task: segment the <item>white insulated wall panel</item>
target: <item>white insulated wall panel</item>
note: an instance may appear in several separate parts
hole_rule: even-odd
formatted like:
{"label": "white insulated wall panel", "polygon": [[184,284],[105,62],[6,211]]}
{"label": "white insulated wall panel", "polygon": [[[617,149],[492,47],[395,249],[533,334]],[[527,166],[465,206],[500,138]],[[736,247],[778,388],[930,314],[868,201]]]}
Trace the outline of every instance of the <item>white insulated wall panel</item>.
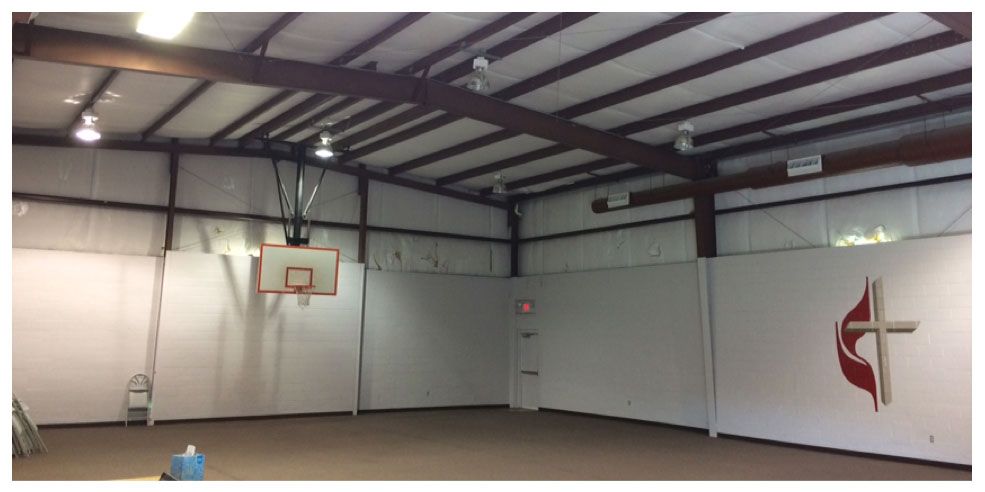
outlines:
{"label": "white insulated wall panel", "polygon": [[[205,216],[178,215],[175,221],[174,248],[182,251],[219,254],[258,256],[260,245],[264,243],[285,244],[284,230],[281,224],[256,221],[228,219]],[[356,262],[358,255],[358,230],[313,227],[309,234],[309,245],[313,247],[324,247],[340,249],[342,262]]]}
{"label": "white insulated wall panel", "polygon": [[637,419],[703,428],[708,426],[705,390],[705,376],[696,263],[687,263],[518,278],[514,280],[514,298],[534,299],[536,303],[536,314],[515,316],[517,330],[535,330],[539,333],[540,361],[540,407]]}
{"label": "white insulated wall panel", "polygon": [[160,256],[163,251],[166,222],[166,216],[162,213],[114,209],[87,206],[64,205],[28,200],[13,200],[12,205],[13,213],[11,221],[13,247],[129,255]]}
{"label": "white insulated wall panel", "polygon": [[367,236],[368,268],[375,270],[403,272],[434,273],[504,277],[508,277],[510,272],[509,244],[503,243],[466,240],[410,234],[369,231]]}
{"label": "white insulated wall panel", "polygon": [[[964,235],[844,248],[828,248],[715,258],[711,263],[710,284],[718,424],[721,433],[843,449],[957,463],[971,464],[971,235]],[[835,327],[862,298],[866,280],[882,276],[887,319],[920,321],[916,332],[888,335],[893,401],[875,411],[871,395],[848,382],[839,366]],[[879,373],[874,334],[866,334],[857,342],[858,354],[872,364],[878,386]]]}
{"label": "white insulated wall panel", "polygon": [[367,275],[366,308],[362,362],[360,409],[376,409],[493,404],[507,404],[509,372],[510,279],[368,271]]}
{"label": "white insulated wall panel", "polygon": [[307,309],[298,308],[294,295],[256,294],[257,259],[252,257],[181,252],[174,252],[167,255],[155,379],[153,418],[160,420],[347,411],[354,408],[356,365],[362,295],[363,264],[347,263],[341,264],[338,296],[313,296]]}
{"label": "white insulated wall panel", "polygon": [[13,391],[30,409],[30,416],[39,424],[77,423],[119,421],[125,419],[127,402],[127,382],[136,372],[149,374],[153,347],[160,258],[19,249],[14,249],[12,259],[12,375]]}
{"label": "white insulated wall panel", "polygon": [[169,180],[169,163],[167,154],[161,153],[95,149],[21,146],[12,146],[12,191],[19,192],[147,204],[166,205],[168,200]]}

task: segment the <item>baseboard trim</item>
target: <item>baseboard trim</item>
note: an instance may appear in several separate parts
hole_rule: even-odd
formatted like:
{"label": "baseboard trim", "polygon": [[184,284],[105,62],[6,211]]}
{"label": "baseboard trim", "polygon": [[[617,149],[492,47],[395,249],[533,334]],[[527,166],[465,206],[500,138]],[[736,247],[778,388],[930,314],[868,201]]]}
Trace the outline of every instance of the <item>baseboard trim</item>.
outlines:
{"label": "baseboard trim", "polygon": [[[122,421],[109,421],[91,422],[69,423],[43,424],[37,424],[38,429],[49,429],[72,428],[97,427],[124,426],[126,422]],[[147,421],[142,420],[138,421],[131,421],[135,426],[140,425],[145,425]]]}
{"label": "baseboard trim", "polygon": [[[155,419],[153,425],[161,425],[234,421],[283,419],[294,418],[311,418],[352,415],[352,411],[339,411],[335,412],[322,412],[241,416],[174,419],[163,420]],[[409,412],[421,411],[456,410],[508,408],[509,404],[483,404],[481,405],[467,405],[424,407],[414,407],[383,409],[360,409],[359,414],[372,413]],[[38,424],[39,429],[124,426],[125,421],[115,421],[48,424]],[[138,426],[146,426],[146,421],[142,420],[128,422]]]}
{"label": "baseboard trim", "polygon": [[[730,434],[718,433],[718,438],[747,441],[770,445],[794,448],[826,453],[891,461],[911,464],[915,464],[968,471],[972,471],[971,465],[924,459],[849,450],[844,449],[788,442]],[[708,429],[660,422],[566,410],[546,408],[540,408],[541,411],[577,415],[649,425],[653,425],[673,429],[707,434]]]}
{"label": "baseboard trim", "polygon": [[541,407],[538,411],[545,411],[553,413],[557,413],[582,416],[627,422],[639,424],[656,426],[691,432],[695,432],[703,434],[707,434],[708,428],[697,427],[654,421],[624,417],[597,414],[586,412]]}
{"label": "baseboard trim", "polygon": [[376,413],[388,413],[405,412],[428,411],[455,410],[470,410],[493,409],[501,409],[508,408],[509,404],[481,404],[477,405],[462,405],[446,406],[424,407],[409,407],[378,409],[360,409],[359,414]]}
{"label": "baseboard trim", "polygon": [[154,419],[154,425],[164,425],[194,423],[224,422],[231,421],[270,420],[280,419],[301,418],[312,418],[351,415],[352,411],[336,411],[334,412],[319,412],[303,413],[281,414],[275,414],[244,416],[198,418],[180,419],[162,420]]}
{"label": "baseboard trim", "polygon": [[856,451],[830,447],[789,442],[730,434],[719,433],[718,438],[746,441],[805,450],[850,456],[883,460],[912,464],[916,464],[968,471],[972,471],[972,465],[963,464],[932,460],[868,452]]}

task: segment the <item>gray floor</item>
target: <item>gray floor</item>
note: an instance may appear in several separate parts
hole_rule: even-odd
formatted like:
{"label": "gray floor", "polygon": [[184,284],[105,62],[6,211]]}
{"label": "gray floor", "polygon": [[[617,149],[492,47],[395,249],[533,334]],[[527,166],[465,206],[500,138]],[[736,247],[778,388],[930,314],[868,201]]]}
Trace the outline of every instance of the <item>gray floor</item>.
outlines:
{"label": "gray floor", "polygon": [[732,439],[712,439],[701,433],[647,424],[577,415],[497,409],[478,409],[375,413],[365,415],[165,424],[149,427],[90,427],[41,429],[50,454],[12,461],[14,480],[106,480],[158,475],[168,467],[170,455],[184,450],[186,444],[195,444],[206,456],[206,480],[444,480],[455,479],[482,480],[604,480],[617,479],[660,480],[798,480],[802,479],[833,480],[971,480],[971,472],[941,467],[843,455]]}

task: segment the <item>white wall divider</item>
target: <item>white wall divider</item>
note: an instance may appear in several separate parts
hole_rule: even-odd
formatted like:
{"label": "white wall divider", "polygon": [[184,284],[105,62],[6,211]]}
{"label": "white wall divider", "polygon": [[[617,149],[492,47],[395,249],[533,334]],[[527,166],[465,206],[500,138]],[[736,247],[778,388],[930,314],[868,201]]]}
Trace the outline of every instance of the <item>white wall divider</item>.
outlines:
{"label": "white wall divider", "polygon": [[538,331],[540,352],[539,400],[541,407],[652,421],[707,429],[706,389],[697,270],[694,262],[515,278],[515,297],[536,300],[536,314],[515,317],[518,329]]}
{"label": "white wall divider", "polygon": [[121,421],[126,418],[127,382],[133,374],[150,372],[148,354],[153,348],[153,328],[156,323],[154,292],[161,258],[151,257],[20,249],[12,249],[12,384],[14,393],[29,407],[32,418],[39,424],[79,423]]}
{"label": "white wall divider", "polygon": [[[971,375],[971,235],[962,235],[842,248],[826,248],[714,258],[710,278],[718,426],[719,433],[849,450],[971,465]],[[868,276],[870,295],[875,278],[882,278],[887,321],[919,321],[916,332],[887,334],[892,396],[889,404],[849,382],[841,369],[836,328],[862,299]],[[866,333],[857,342],[858,355],[872,366],[872,377],[881,390],[882,378],[874,333]]]}
{"label": "white wall divider", "polygon": [[362,282],[361,286],[362,290],[360,298],[360,308],[359,331],[356,342],[355,373],[354,396],[353,395],[352,415],[358,415],[361,390],[362,380],[361,382],[362,369],[361,371],[366,315],[366,287],[367,269],[365,264],[362,264]]}
{"label": "white wall divider", "polygon": [[371,270],[367,272],[365,323],[360,384],[360,410],[499,404],[508,404],[509,350],[510,319],[506,316],[510,290],[510,279],[504,278],[415,273],[384,272]]}
{"label": "white wall divider", "polygon": [[708,432],[710,437],[717,437],[717,425],[716,402],[714,381],[714,363],[708,287],[708,258],[697,258],[698,287],[699,291],[699,306],[701,318],[701,325],[705,379],[706,405],[708,416]]}
{"label": "white wall divider", "polygon": [[338,296],[313,296],[307,309],[298,308],[293,295],[256,294],[257,259],[253,257],[182,252],[170,252],[166,266],[152,415],[155,419],[163,420],[351,411],[356,378],[356,359],[362,292],[362,264],[341,263]]}

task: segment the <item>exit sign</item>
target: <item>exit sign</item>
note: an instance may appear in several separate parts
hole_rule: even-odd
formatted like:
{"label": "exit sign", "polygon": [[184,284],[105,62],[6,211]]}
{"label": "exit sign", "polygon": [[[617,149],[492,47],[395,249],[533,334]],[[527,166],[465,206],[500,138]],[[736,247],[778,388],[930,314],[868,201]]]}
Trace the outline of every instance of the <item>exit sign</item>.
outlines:
{"label": "exit sign", "polygon": [[515,307],[515,314],[533,314],[535,311],[535,304],[534,300],[526,299],[520,299],[516,300]]}

